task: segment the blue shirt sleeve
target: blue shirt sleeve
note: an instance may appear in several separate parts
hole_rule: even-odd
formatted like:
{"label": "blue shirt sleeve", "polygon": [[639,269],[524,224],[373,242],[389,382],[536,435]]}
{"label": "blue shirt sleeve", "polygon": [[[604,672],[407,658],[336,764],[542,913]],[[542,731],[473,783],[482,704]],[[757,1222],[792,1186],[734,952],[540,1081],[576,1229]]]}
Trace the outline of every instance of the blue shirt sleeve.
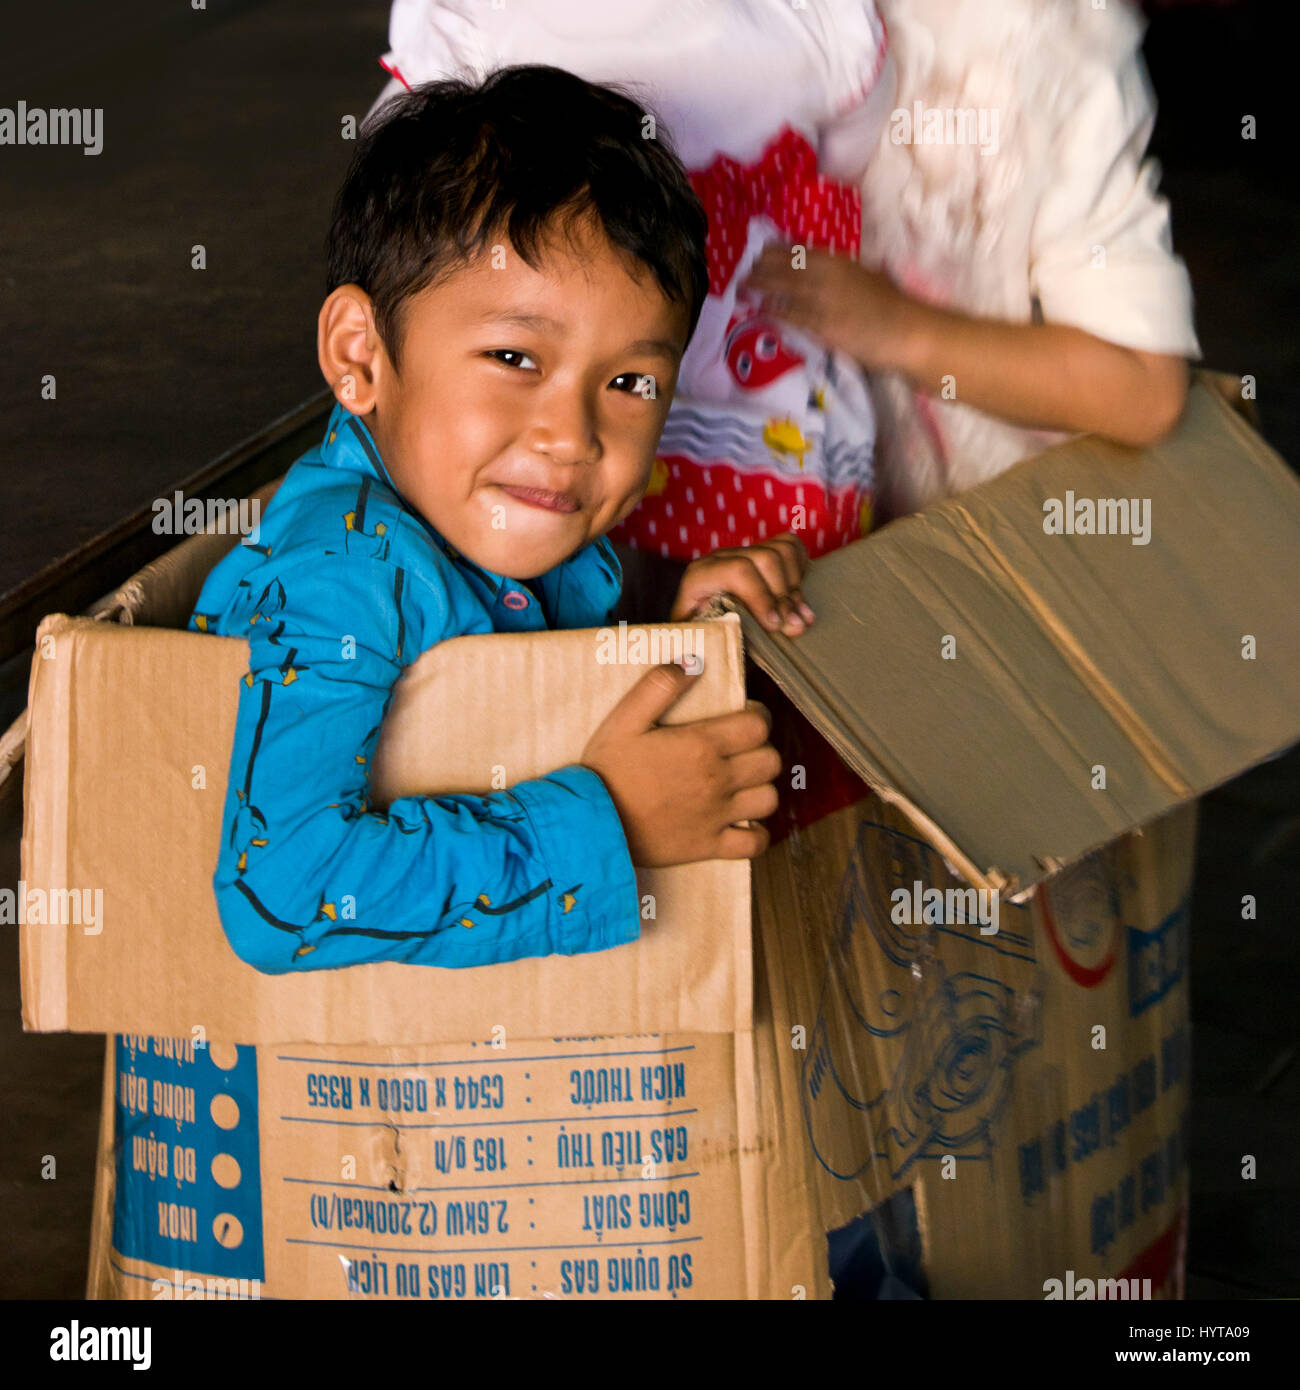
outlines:
{"label": "blue shirt sleeve", "polygon": [[241,685],[215,890],[222,923],[235,954],[261,971],[275,974],[385,961],[454,967],[483,965],[525,957],[599,950],[638,939],[639,906],[635,876],[621,823],[601,778],[576,764],[493,794],[400,797],[382,814],[369,805],[369,764],[394,685],[412,657],[450,634],[447,595],[433,582],[385,561],[353,554],[317,555],[260,567],[245,583],[222,630],[250,641],[250,668]]}

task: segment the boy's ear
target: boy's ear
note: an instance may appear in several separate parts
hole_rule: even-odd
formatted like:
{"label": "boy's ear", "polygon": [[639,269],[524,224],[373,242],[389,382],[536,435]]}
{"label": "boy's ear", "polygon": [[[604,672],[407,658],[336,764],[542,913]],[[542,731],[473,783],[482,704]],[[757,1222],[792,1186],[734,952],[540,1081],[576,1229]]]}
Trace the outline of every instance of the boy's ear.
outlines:
{"label": "boy's ear", "polygon": [[318,318],[318,363],[338,402],[356,416],[368,415],[376,403],[384,374],[392,369],[375,322],[373,306],[369,297],[358,285],[346,284],[332,291],[322,305]]}

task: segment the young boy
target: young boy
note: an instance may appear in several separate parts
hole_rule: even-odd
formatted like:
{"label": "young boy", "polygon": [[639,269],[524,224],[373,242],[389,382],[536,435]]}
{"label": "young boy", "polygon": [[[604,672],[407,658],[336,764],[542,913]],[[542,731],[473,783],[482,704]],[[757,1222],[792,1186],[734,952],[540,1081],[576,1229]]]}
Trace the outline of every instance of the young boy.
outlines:
{"label": "young boy", "polygon": [[[768,837],[756,821],[776,809],[779,760],[762,706],[684,726],[655,727],[691,679],[679,666],[649,671],[592,735],[580,763],[488,796],[401,797],[382,814],[368,804],[368,763],[397,678],[425,649],[457,634],[594,627],[610,621],[622,571],[604,534],[632,511],[646,488],[681,361],[707,292],[704,215],[665,137],[643,139],[645,112],[629,99],[555,68],[515,67],[476,82],[438,81],[396,100],[364,134],[337,202],[329,249],[329,294],[318,316],[318,361],[337,398],[323,444],[295,463],[262,520],[259,545],[238,547],[208,577],[190,626],[250,641],[250,668],[241,686],[220,855],[213,882],[224,928],[238,956],[269,974],[388,960],[453,967],[598,950],[635,940],[640,930],[634,867],[759,855]],[[808,556],[792,534],[704,559],[687,569],[669,618],[686,619],[717,591],[733,593],[773,629],[794,636],[813,618],[798,589]]]}

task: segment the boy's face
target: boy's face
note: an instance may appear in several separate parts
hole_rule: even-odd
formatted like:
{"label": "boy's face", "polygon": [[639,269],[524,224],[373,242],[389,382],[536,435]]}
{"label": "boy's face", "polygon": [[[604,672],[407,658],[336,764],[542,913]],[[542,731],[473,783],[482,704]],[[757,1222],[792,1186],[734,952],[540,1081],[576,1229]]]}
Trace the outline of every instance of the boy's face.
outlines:
{"label": "boy's face", "polygon": [[539,576],[615,526],[635,507],[646,489],[686,342],[687,311],[667,300],[650,271],[617,251],[588,220],[575,233],[578,249],[553,236],[540,257],[541,272],[531,269],[503,236],[496,260],[489,254],[407,302],[403,326],[400,376],[387,361],[376,379],[375,411],[366,419],[383,459],[402,495],[460,552],[489,571],[523,580]]}

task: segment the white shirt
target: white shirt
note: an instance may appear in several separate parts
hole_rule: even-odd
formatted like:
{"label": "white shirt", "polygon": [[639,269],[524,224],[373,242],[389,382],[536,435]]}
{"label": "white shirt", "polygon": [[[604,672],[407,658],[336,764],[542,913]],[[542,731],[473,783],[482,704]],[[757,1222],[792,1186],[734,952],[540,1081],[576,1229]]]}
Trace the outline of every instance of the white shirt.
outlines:
{"label": "white shirt", "polygon": [[[1159,167],[1143,157],[1154,122],[1154,97],[1139,50],[1144,23],[1125,0],[1110,0],[1104,10],[1078,0],[879,0],[897,76],[896,104],[863,177],[863,263],[883,269],[915,296],[973,315],[1027,323],[1036,319],[1074,326],[1120,346],[1199,358],[1190,281],[1184,264],[1172,251],[1168,204],[1156,191]],[[918,397],[896,373],[870,377],[879,420],[877,458],[886,504],[895,512],[910,511],[984,481],[1068,435],[1023,429],[980,413],[956,401]],[[924,137],[951,110],[985,115],[975,143],[928,143]]]}
{"label": "white shirt", "polygon": [[[849,182],[859,178],[871,145],[856,136],[861,129],[878,130],[883,111],[863,104],[879,84],[882,27],[873,0],[808,0],[800,7],[787,0],[504,0],[499,9],[489,0],[393,0],[386,64],[413,85],[463,71],[480,77],[496,66],[547,64],[567,69],[592,82],[628,87],[667,124],[677,153],[688,168],[705,168],[719,152],[749,164],[787,122],[819,149],[822,172]],[[381,102],[401,87],[393,81],[381,95]]]}

